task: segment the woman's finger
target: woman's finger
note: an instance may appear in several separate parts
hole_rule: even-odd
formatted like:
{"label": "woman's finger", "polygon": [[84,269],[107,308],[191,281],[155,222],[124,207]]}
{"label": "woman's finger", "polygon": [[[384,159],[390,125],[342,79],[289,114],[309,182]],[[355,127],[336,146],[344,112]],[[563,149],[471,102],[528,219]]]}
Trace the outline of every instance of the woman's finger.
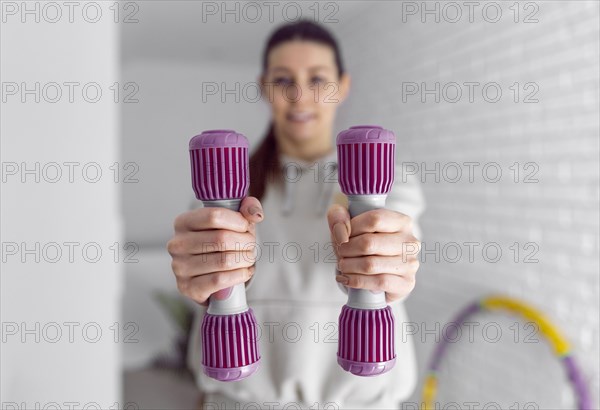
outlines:
{"label": "woman's finger", "polygon": [[249,267],[255,263],[256,257],[254,250],[242,251],[217,252],[205,254],[188,256],[180,269],[179,266],[174,267],[177,276],[183,278],[190,278],[216,272],[232,271],[237,269]]}
{"label": "woman's finger", "polygon": [[409,275],[417,271],[419,266],[419,262],[417,258],[405,258],[402,256],[364,256],[360,257],[341,258],[338,262],[338,270],[343,273],[353,273],[367,275],[374,275],[386,273],[397,275]]}
{"label": "woman's finger", "polygon": [[238,284],[248,281],[254,273],[254,266],[246,267],[225,272],[217,272],[177,281],[178,288],[181,293],[191,298],[201,304],[205,305],[209,297],[213,294],[219,291]]}
{"label": "woman's finger", "polygon": [[336,276],[336,281],[343,284],[348,287],[352,288],[386,292],[386,300],[388,303],[401,298],[409,294],[414,289],[415,283],[415,276],[413,275],[406,277],[390,274],[369,275],[353,274],[342,274]]}
{"label": "woman's finger", "polygon": [[228,230],[208,230],[200,232],[185,232],[180,234],[175,238],[170,241],[168,248],[172,255],[196,255],[217,252],[232,251],[253,250],[255,245],[256,237],[250,232],[246,232],[242,233]]}
{"label": "woman's finger", "polygon": [[178,233],[188,231],[200,231],[212,229],[221,229],[230,230],[238,232],[247,232],[249,227],[249,222],[241,213],[224,208],[211,207],[209,208],[199,208],[182,214],[177,217],[175,221],[175,231]]}
{"label": "woman's finger", "polygon": [[264,218],[264,214],[261,203],[257,198],[249,196],[243,199],[241,203],[239,212],[251,223],[257,223],[261,222]]}
{"label": "woman's finger", "polygon": [[361,235],[351,237],[349,241],[340,245],[338,249],[338,255],[341,257],[355,257],[371,255],[388,256],[399,256],[414,257],[419,253],[421,245],[419,241],[411,234],[399,233],[366,233]]}
{"label": "woman's finger", "polygon": [[328,223],[334,244],[338,245],[348,241],[350,234],[350,216],[347,209],[337,203],[330,206],[327,215]]}
{"label": "woman's finger", "polygon": [[375,210],[367,211],[351,219],[351,231],[350,236],[352,237],[361,235],[365,233],[369,233],[382,232],[386,233],[403,232],[412,232],[412,218],[402,213],[386,209],[377,209]]}

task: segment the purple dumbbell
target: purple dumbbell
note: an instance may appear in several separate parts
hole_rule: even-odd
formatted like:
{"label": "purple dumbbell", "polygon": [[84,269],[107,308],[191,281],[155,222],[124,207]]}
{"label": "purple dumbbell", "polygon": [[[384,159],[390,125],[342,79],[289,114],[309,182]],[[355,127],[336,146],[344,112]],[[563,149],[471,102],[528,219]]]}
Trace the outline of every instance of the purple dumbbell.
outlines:
{"label": "purple dumbbell", "polygon": [[[254,373],[259,368],[260,356],[257,341],[257,323],[252,310],[248,306],[246,301],[245,284],[242,283],[219,292],[219,299],[211,295],[207,312],[204,317],[202,327],[203,357],[202,362],[204,373],[210,377],[222,381],[235,381],[243,379]],[[204,207],[222,207],[237,211],[243,198],[247,196],[249,186],[248,157],[249,144],[244,136],[232,130],[210,130],[191,138],[189,145],[193,188],[197,198],[203,202]]]}
{"label": "purple dumbbell", "polygon": [[[386,198],[394,182],[395,148],[396,137],[393,133],[378,126],[360,125],[341,132],[337,137],[338,165],[338,180],[343,193],[347,195],[349,202],[349,214],[353,217],[370,210],[384,207]],[[377,292],[361,289],[348,288],[348,303],[343,306],[339,319],[338,363],[347,371],[359,376],[375,376],[387,372],[394,366],[396,358],[394,339],[394,318],[391,308],[386,304],[385,292]]]}

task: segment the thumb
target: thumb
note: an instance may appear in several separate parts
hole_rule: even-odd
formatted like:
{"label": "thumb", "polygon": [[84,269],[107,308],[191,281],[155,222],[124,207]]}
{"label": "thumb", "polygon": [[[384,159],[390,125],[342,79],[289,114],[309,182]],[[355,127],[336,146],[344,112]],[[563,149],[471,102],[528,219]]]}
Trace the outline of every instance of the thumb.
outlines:
{"label": "thumb", "polygon": [[334,240],[338,245],[343,243],[348,242],[351,231],[350,218],[349,212],[346,208],[338,204],[334,204],[330,206],[327,214],[328,224]]}
{"label": "thumb", "polygon": [[259,223],[264,219],[264,215],[261,203],[257,198],[249,196],[243,199],[241,203],[239,212],[251,223]]}

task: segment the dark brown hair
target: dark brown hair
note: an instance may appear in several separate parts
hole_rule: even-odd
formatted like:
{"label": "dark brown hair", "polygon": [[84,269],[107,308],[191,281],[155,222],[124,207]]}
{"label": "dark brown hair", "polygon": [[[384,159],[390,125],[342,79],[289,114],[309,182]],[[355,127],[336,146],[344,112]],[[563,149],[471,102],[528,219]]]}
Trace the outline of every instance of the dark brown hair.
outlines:
{"label": "dark brown hair", "polygon": [[[301,20],[278,27],[272,34],[267,42],[262,57],[262,71],[264,76],[268,67],[268,57],[271,50],[278,45],[287,41],[298,40],[312,41],[330,46],[334,52],[339,78],[344,73],[344,69],[338,44],[332,34],[321,25],[307,20]],[[250,157],[250,195],[262,200],[269,182],[277,182],[281,180],[281,171],[278,157],[279,153],[274,131],[274,125],[272,121],[263,140]]]}

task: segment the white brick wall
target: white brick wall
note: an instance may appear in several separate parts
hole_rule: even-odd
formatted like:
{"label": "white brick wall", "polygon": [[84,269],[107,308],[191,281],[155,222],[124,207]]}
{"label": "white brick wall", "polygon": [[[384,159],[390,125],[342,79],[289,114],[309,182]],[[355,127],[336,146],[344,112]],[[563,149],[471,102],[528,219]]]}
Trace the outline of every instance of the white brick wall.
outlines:
{"label": "white brick wall", "polygon": [[[519,23],[514,23],[514,2],[501,2],[502,16],[496,24],[486,21],[480,13],[486,3],[478,3],[472,24],[465,14],[459,22],[435,21],[431,14],[423,24],[419,15],[403,15],[403,8],[424,7],[425,2],[374,2],[365,13],[331,26],[342,40],[346,64],[353,77],[352,94],[339,119],[340,128],[359,123],[377,123],[396,131],[400,141],[400,160],[426,163],[428,169],[451,162],[499,163],[504,175],[496,184],[482,179],[479,165],[473,183],[464,180],[453,184],[426,174],[425,189],[428,208],[421,221],[426,249],[454,242],[498,243],[504,253],[497,263],[485,262],[478,247],[472,264],[465,255],[455,264],[428,254],[419,273],[417,289],[407,303],[412,320],[433,329],[436,321],[443,325],[466,304],[490,292],[510,295],[530,302],[547,314],[567,335],[584,370],[597,405],[599,388],[599,253],[598,96],[599,2],[579,1],[519,2]],[[456,402],[468,409],[466,402],[497,403],[504,408],[520,408],[532,401],[541,409],[574,408],[574,400],[562,368],[538,333],[539,343],[523,343],[528,332],[521,320],[501,315],[481,315],[475,318],[483,325],[491,320],[501,326],[503,336],[498,344],[484,341],[479,330],[475,343],[465,340],[452,346],[442,367],[439,398],[442,403]],[[473,104],[465,94],[457,103],[434,102],[431,94],[423,104],[418,95],[408,96],[403,103],[403,82],[426,83],[430,89],[436,83],[497,82],[504,94],[498,103],[485,102],[478,87]],[[422,378],[435,342],[433,335],[417,334],[417,346]],[[523,98],[532,90],[522,88],[528,82],[537,84],[537,103],[523,103]],[[534,248],[522,249],[530,241],[537,246],[536,263],[524,263],[524,259]],[[520,179],[515,184],[510,166],[517,161],[520,165]],[[515,104],[510,86],[516,82],[520,84],[519,102]],[[535,169],[538,183],[523,183],[523,177]],[[516,264],[510,246],[517,241],[522,247]],[[523,23],[523,18],[533,12],[538,23]],[[515,322],[521,331],[518,343],[513,342]],[[527,162],[535,163],[536,168],[523,169]],[[420,389],[411,401],[419,401]],[[491,7],[487,19],[495,17]],[[431,10],[436,2],[426,2]]]}

